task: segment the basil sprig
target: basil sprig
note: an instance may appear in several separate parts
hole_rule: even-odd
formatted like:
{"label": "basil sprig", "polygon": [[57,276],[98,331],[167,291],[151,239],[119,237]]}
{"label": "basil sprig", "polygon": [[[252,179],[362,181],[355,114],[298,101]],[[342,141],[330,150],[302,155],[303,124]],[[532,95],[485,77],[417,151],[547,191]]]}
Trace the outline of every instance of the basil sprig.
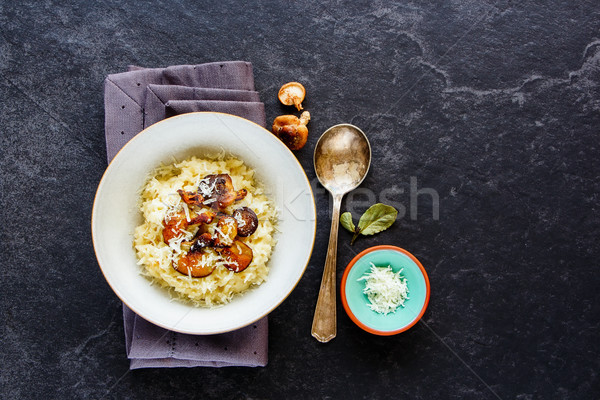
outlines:
{"label": "basil sprig", "polygon": [[395,221],[398,213],[396,209],[390,206],[381,203],[377,203],[368,208],[360,218],[357,227],[353,223],[351,212],[344,212],[340,217],[340,222],[343,227],[354,234],[351,243],[352,245],[359,235],[372,235],[388,229]]}

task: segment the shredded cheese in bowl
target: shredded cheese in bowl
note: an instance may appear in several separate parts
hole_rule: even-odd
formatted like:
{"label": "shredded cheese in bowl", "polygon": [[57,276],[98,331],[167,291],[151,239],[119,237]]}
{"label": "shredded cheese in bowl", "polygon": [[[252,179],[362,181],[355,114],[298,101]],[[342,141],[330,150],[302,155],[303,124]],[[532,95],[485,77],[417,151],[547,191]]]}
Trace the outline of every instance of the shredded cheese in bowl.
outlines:
{"label": "shredded cheese in bowl", "polygon": [[408,290],[406,278],[401,275],[402,269],[395,274],[389,264],[387,267],[377,267],[371,262],[371,270],[358,279],[358,281],[366,281],[363,293],[367,295],[369,302],[368,307],[374,311],[385,315],[395,312],[399,306],[404,306],[404,302],[408,299]]}

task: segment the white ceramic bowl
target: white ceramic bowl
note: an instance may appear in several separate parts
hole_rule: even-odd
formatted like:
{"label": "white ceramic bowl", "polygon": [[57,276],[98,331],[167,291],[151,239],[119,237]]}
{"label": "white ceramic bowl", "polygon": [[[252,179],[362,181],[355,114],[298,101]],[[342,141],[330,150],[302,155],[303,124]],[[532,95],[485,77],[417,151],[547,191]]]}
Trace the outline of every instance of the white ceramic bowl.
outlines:
{"label": "white ceramic bowl", "polygon": [[[306,174],[294,155],[283,143],[267,130],[243,118],[221,113],[190,113],[167,119],[149,127],[132,139],[116,156],[108,167],[99,184],[92,211],[92,236],[99,265],[107,281],[118,297],[138,315],[155,324],[174,331],[193,334],[213,334],[231,331],[249,325],[272,311],[289,295],[304,273],[312,252],[316,229],[316,213],[313,195]],[[218,308],[200,308],[172,299],[166,289],[150,284],[149,280],[141,275],[132,243],[134,228],[143,222],[137,207],[140,191],[152,171],[162,163],[172,163],[174,158],[180,161],[193,155],[201,156],[222,150],[237,157],[256,171],[256,178],[264,185],[267,195],[275,202],[279,215],[275,237],[277,242],[269,262],[270,270],[268,280],[256,288],[235,297],[230,303]]]}

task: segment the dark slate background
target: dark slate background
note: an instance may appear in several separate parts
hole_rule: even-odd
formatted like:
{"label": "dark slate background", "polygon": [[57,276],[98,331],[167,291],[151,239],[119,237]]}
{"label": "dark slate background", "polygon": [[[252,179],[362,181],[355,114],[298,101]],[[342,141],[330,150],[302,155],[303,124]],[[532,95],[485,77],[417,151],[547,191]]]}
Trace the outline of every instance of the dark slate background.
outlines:
{"label": "dark slate background", "polygon": [[[176,398],[265,399],[291,398],[532,399],[591,399],[600,397],[600,283],[599,264],[600,4],[596,1],[560,1],[530,2],[463,0],[448,2],[329,1],[215,2],[181,0],[124,2],[112,0],[68,2],[0,1],[1,272],[2,280],[1,398],[172,399]],[[328,196],[320,189],[316,194],[319,221],[315,249],[307,271],[292,295],[270,315],[269,365],[265,368],[152,369],[129,372],[124,349],[121,303],[107,285],[97,265],[91,243],[90,218],[93,196],[106,164],[103,130],[103,78],[132,64],[153,67],[236,59],[253,62],[257,89],[265,103],[268,121],[291,110],[279,105],[275,96],[280,85],[293,79],[304,83],[309,93],[305,105],[313,114],[308,145],[296,154],[312,180],[312,152],[318,136],[333,123],[350,122],[362,127],[372,141],[374,164],[362,187],[406,210],[390,230],[348,246],[350,234],[340,232],[338,280],[354,253],[376,244],[394,244],[409,250],[423,262],[431,279],[432,297],[424,319],[408,332],[392,337],[375,337],[354,326],[338,303],[338,338],[323,346],[309,335],[328,238]],[[410,177],[416,177],[419,188],[434,188],[440,196],[440,220],[433,219],[431,196],[419,196],[417,219],[410,217]],[[362,213],[371,199],[364,189],[343,206]]]}

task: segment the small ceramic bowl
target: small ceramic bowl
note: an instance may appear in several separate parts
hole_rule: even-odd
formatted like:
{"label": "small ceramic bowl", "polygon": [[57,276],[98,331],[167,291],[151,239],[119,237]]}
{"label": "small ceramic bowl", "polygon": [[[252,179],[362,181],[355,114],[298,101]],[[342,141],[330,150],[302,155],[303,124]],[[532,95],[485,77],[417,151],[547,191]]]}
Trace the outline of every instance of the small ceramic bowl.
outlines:
{"label": "small ceramic bowl", "polygon": [[[399,247],[387,245],[380,245],[365,250],[359,254],[349,263],[344,272],[341,284],[341,297],[344,308],[349,317],[362,329],[373,334],[385,336],[397,334],[407,330],[417,323],[424,313],[428,305],[430,294],[430,286],[428,277],[424,268],[417,258],[407,251]],[[369,301],[363,290],[366,282],[357,280],[371,270],[371,262],[377,267],[385,267],[390,266],[395,273],[402,269],[401,276],[406,278],[409,294],[403,306],[399,306],[394,312],[386,315],[375,312],[368,307]]]}

